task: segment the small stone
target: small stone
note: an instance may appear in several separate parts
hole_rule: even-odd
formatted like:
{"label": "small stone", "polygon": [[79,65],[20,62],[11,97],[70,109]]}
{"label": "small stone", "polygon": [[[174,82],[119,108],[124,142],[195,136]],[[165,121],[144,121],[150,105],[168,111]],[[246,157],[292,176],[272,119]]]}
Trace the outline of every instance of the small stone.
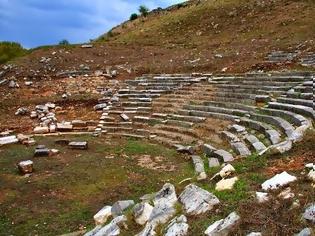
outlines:
{"label": "small stone", "polygon": [[78,142],[71,142],[68,144],[70,148],[75,149],[85,150],[88,149],[88,143],[85,141],[80,141]]}
{"label": "small stone", "polygon": [[314,169],[312,170],[308,173],[308,179],[315,183],[315,170]]}
{"label": "small stone", "polygon": [[315,231],[314,233],[313,230],[310,228],[304,228],[302,231],[297,234],[294,235],[297,236],[310,236],[314,235]]}
{"label": "small stone", "polygon": [[233,212],[224,219],[219,220],[209,226],[205,232],[206,235],[211,236],[227,236],[233,228],[234,229],[240,222],[240,217],[235,213],[237,212]]}
{"label": "small stone", "polygon": [[19,171],[23,174],[29,174],[33,172],[33,162],[30,160],[26,160],[28,161],[23,161],[19,162],[17,166],[18,166]]}
{"label": "small stone", "polygon": [[281,172],[283,173],[279,174],[276,175],[270,179],[266,181],[261,185],[263,190],[267,191],[270,190],[277,189],[288,184],[297,180],[298,179],[294,176],[290,175],[286,172]]}
{"label": "small stone", "polygon": [[217,167],[220,166],[220,162],[219,162],[218,158],[209,158],[208,160],[209,164],[209,168]]}
{"label": "small stone", "polygon": [[261,236],[263,235],[259,232],[253,232],[247,235],[248,236]]}
{"label": "small stone", "polygon": [[61,152],[57,149],[50,149],[50,156],[53,156],[58,154]]}
{"label": "small stone", "polygon": [[174,145],[178,152],[182,153],[187,154],[193,155],[194,154],[194,150],[192,146],[189,146],[177,145],[178,144]]}
{"label": "small stone", "polygon": [[121,114],[120,117],[125,121],[129,121],[129,117],[125,114]]}
{"label": "small stone", "polygon": [[56,129],[59,131],[63,132],[72,131],[73,127],[73,125],[71,124],[61,123],[57,123]]}
{"label": "small stone", "polygon": [[15,114],[16,115],[22,115],[20,116],[26,115],[30,112],[29,111],[27,108],[23,107],[19,108],[18,108]]}
{"label": "small stone", "polygon": [[50,155],[50,150],[44,146],[43,145],[39,145],[35,150],[34,155],[34,157],[45,157]]}
{"label": "small stone", "polygon": [[287,188],[281,192],[278,196],[279,198],[286,199],[294,198],[295,194],[291,192],[291,188],[289,187]]}
{"label": "small stone", "polygon": [[303,215],[303,218],[314,223],[315,223],[315,203],[312,203],[305,211]]}
{"label": "small stone", "polygon": [[268,193],[260,192],[256,192],[256,198],[259,203],[263,203],[268,201],[269,200],[268,195]]}
{"label": "small stone", "polygon": [[166,203],[170,205],[174,205],[177,201],[177,198],[174,185],[170,184],[171,183],[166,183],[159,192],[157,192],[153,200],[154,205],[157,205],[163,202],[164,203]]}
{"label": "small stone", "polygon": [[111,211],[112,207],[110,206],[104,206],[101,210],[94,215],[94,218],[93,216],[96,225],[102,225],[106,223],[108,218],[112,215]]}
{"label": "small stone", "polygon": [[102,110],[107,107],[107,104],[106,103],[102,103],[94,106],[94,110],[98,111],[96,110]]}
{"label": "small stone", "polygon": [[219,173],[219,175],[222,177],[220,178],[225,178],[229,176],[233,173],[235,172],[235,168],[230,164],[227,164],[227,165],[223,167]]}
{"label": "small stone", "polygon": [[189,225],[187,223],[187,218],[183,215],[180,216],[175,218],[169,223],[169,224],[166,229],[166,233],[165,236],[184,236],[188,234]]}
{"label": "small stone", "polygon": [[233,188],[235,184],[238,180],[238,177],[232,177],[234,178],[224,179],[220,180],[216,185],[215,189],[218,191],[229,190],[233,189]]}

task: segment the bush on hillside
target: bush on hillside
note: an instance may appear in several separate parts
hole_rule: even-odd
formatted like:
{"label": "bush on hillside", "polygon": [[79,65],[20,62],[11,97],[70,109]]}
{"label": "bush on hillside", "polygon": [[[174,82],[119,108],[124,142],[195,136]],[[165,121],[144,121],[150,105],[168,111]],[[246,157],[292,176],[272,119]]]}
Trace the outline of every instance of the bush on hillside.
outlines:
{"label": "bush on hillside", "polygon": [[27,50],[22,47],[19,43],[14,42],[10,42],[4,41],[5,42],[0,42],[0,64],[1,64],[5,63],[17,57],[19,57],[25,55],[27,52]]}
{"label": "bush on hillside", "polygon": [[59,44],[60,45],[67,46],[65,45],[70,45],[69,41],[65,39],[64,39],[60,41]]}
{"label": "bush on hillside", "polygon": [[136,20],[138,17],[139,16],[135,13],[133,13],[132,15],[131,13],[130,20],[131,21]]}
{"label": "bush on hillside", "polygon": [[144,5],[141,5],[138,10],[139,10],[140,14],[145,17],[147,16],[149,12],[149,8]]}

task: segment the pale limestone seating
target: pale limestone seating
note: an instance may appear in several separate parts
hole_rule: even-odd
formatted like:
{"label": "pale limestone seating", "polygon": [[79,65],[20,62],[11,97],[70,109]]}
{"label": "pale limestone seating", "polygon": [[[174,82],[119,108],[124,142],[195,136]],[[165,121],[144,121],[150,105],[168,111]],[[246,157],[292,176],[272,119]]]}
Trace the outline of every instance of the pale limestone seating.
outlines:
{"label": "pale limestone seating", "polygon": [[182,109],[178,111],[179,114],[192,116],[207,117],[219,119],[230,120],[234,121],[235,119],[239,118],[238,116],[226,114],[225,113],[209,112],[193,110],[186,110]]}
{"label": "pale limestone seating", "polygon": [[133,121],[141,123],[164,123],[167,121],[165,120],[151,117],[143,116],[134,116],[133,119]]}
{"label": "pale limestone seating", "polygon": [[127,137],[131,138],[142,139],[146,138],[146,136],[142,135],[127,133],[113,132],[115,133],[108,132],[107,135],[122,137]]}
{"label": "pale limestone seating", "polygon": [[191,122],[196,123],[200,123],[205,121],[207,119],[203,117],[193,116],[189,116],[174,114],[170,114],[169,117],[175,120],[179,120]]}
{"label": "pale limestone seating", "polygon": [[255,89],[251,89],[237,88],[228,89],[230,88],[220,88],[219,91],[222,92],[242,93],[258,94],[277,94],[281,95],[286,93],[288,91],[286,90],[264,90],[260,88],[256,87]]}
{"label": "pale limestone seating", "polygon": [[300,140],[300,134],[299,134],[296,132],[294,127],[287,121],[281,118],[276,116],[260,115],[255,113],[251,113],[251,117],[250,118],[255,120],[263,122],[267,124],[269,124],[275,127],[279,130],[280,130],[287,135],[288,138],[294,141]]}
{"label": "pale limestone seating", "polygon": [[213,106],[225,108],[229,108],[241,110],[248,111],[255,111],[256,109],[256,107],[254,106],[245,105],[241,103],[232,103],[220,102],[210,101],[207,101],[203,102],[203,105],[208,106]]}
{"label": "pale limestone seating", "polygon": [[234,160],[234,158],[232,154],[222,149],[217,149],[212,146],[213,145],[208,144],[204,144],[203,146],[203,150],[205,154],[209,157],[214,157],[219,159],[220,161],[225,162],[230,162]]}
{"label": "pale limestone seating", "polygon": [[160,102],[171,103],[182,103],[186,102],[186,99],[182,98],[174,98],[165,97],[157,99],[156,99],[152,102],[157,102],[162,103]]}
{"label": "pale limestone seating", "polygon": [[244,140],[258,153],[262,152],[268,148],[254,135],[252,134],[247,134],[246,136],[245,134]]}
{"label": "pale limestone seating", "polygon": [[251,155],[251,153],[249,149],[247,147],[237,136],[232,133],[228,131],[224,131],[222,132],[221,133],[222,137],[226,139],[230,144],[235,152],[242,157],[245,157]]}
{"label": "pale limestone seating", "polygon": [[214,97],[213,96],[212,101],[218,102],[233,103],[241,103],[245,105],[250,105],[252,106],[256,104],[256,103],[254,99],[241,99],[225,97]]}
{"label": "pale limestone seating", "polygon": [[297,99],[295,99],[289,98],[280,97],[278,98],[277,99],[278,102],[290,104],[297,105],[307,106],[313,108],[314,105],[313,100]]}
{"label": "pale limestone seating", "polygon": [[312,93],[314,89],[313,87],[305,86],[296,86],[295,88],[294,86],[294,90],[295,92],[306,93]]}
{"label": "pale limestone seating", "polygon": [[222,89],[232,89],[230,90],[237,89],[241,89],[245,90],[254,91],[258,90],[258,89],[266,91],[286,91],[290,89],[292,87],[290,86],[285,86],[287,85],[281,86],[255,86],[251,85],[235,84],[224,84],[222,85],[216,85],[215,87]]}
{"label": "pale limestone seating", "polygon": [[163,137],[168,138],[173,140],[182,142],[191,143],[195,141],[197,141],[198,140],[194,137],[188,136],[190,135],[175,132],[167,131],[159,129],[155,129],[155,130],[151,132],[151,134],[156,135],[160,137]]}
{"label": "pale limestone seating", "polygon": [[183,110],[203,111],[207,112],[211,112],[220,113],[229,114],[237,116],[243,116],[249,113],[248,112],[248,111],[243,110],[239,109],[223,108],[216,106],[210,106],[192,105],[184,105],[183,108]]}
{"label": "pale limestone seating", "polygon": [[286,93],[286,97],[290,98],[301,99],[305,99],[312,100],[314,96],[314,93],[308,93],[292,92],[291,91]]}
{"label": "pale limestone seating", "polygon": [[128,89],[120,89],[118,92],[118,94],[160,94],[166,92],[163,90],[144,90]]}
{"label": "pale limestone seating", "polygon": [[189,122],[185,121],[172,119],[168,119],[165,124],[170,125],[180,126],[181,127],[185,127],[189,128],[193,126],[194,124],[193,122]]}
{"label": "pale limestone seating", "polygon": [[271,109],[265,108],[261,108],[261,110],[265,113],[269,115],[281,117],[287,120],[291,123],[296,126],[309,125],[310,122],[303,116],[299,114],[297,114],[293,112],[282,110]]}
{"label": "pale limestone seating", "polygon": [[145,93],[129,93],[127,94],[118,94],[117,96],[121,98],[156,98],[161,96],[161,94],[157,93],[151,93],[153,94]]}
{"label": "pale limestone seating", "polygon": [[132,122],[108,122],[104,121],[99,123],[102,124],[104,126],[110,126],[108,127],[112,126],[116,127],[120,126],[118,127],[123,126],[128,126],[132,125]]}
{"label": "pale limestone seating", "polygon": [[131,131],[134,130],[130,127],[126,127],[118,126],[119,127],[109,126],[105,127],[105,126],[100,127],[103,129],[101,130],[106,130],[108,132],[124,131]]}
{"label": "pale limestone seating", "polygon": [[269,102],[268,105],[269,109],[270,108],[276,109],[289,111],[303,115],[310,118],[315,119],[314,109],[309,107],[298,105],[289,104],[283,103],[273,102]]}
{"label": "pale limestone seating", "polygon": [[152,136],[154,137],[150,137],[150,139],[159,143],[168,147],[172,148],[177,147],[175,146],[181,143],[178,141],[173,140],[169,138],[157,136]]}
{"label": "pale limestone seating", "polygon": [[138,102],[124,101],[125,102],[121,102],[121,106],[128,107],[126,106],[141,107],[147,107],[152,105],[152,102]]}
{"label": "pale limestone seating", "polygon": [[257,121],[252,120],[247,118],[241,118],[239,121],[240,124],[250,128],[251,129],[255,130],[263,134],[269,139],[272,144],[278,144],[281,140],[281,134],[270,126],[264,123]]}
{"label": "pale limestone seating", "polygon": [[185,127],[175,126],[163,124],[164,125],[157,124],[159,125],[155,125],[155,128],[162,130],[168,131],[171,132],[180,133],[188,135],[195,138],[199,138],[199,135],[194,129]]}
{"label": "pale limestone seating", "polygon": [[152,98],[144,97],[137,97],[135,98],[128,98],[129,101],[136,102],[146,102],[151,103],[152,102]]}
{"label": "pale limestone seating", "polygon": [[214,95],[218,97],[230,98],[243,99],[247,99],[251,100],[252,99],[254,100],[256,96],[256,94],[237,93],[227,92],[215,92]]}

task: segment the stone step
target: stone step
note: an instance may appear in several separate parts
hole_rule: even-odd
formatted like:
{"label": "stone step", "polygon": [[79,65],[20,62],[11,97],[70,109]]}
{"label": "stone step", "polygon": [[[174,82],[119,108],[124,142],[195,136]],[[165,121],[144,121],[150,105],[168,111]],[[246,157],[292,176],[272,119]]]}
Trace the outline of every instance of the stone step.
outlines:
{"label": "stone step", "polygon": [[203,122],[207,119],[203,117],[193,116],[182,115],[176,114],[170,114],[169,116],[171,119],[185,121],[195,123],[197,123]]}
{"label": "stone step", "polygon": [[134,138],[139,139],[143,139],[147,137],[143,135],[139,135],[130,133],[125,133],[117,132],[111,133],[113,132],[108,132],[107,135],[122,137]]}
{"label": "stone step", "polygon": [[224,92],[224,93],[228,92],[235,93],[242,93],[259,94],[275,94],[279,95],[284,94],[288,91],[286,90],[265,90],[258,88],[252,89],[234,88],[230,89],[226,88],[220,88],[220,92]]}
{"label": "stone step", "polygon": [[203,146],[203,150],[205,154],[209,157],[212,157],[220,159],[220,161],[226,162],[230,162],[234,160],[234,158],[232,154],[222,149],[217,149],[212,146],[213,145],[208,144],[204,144]]}
{"label": "stone step", "polygon": [[102,128],[101,126],[102,130],[106,130],[108,132],[114,132],[125,131],[123,132],[127,131],[131,131],[134,129],[130,127],[126,127],[118,126],[119,127],[111,126],[102,126]]}
{"label": "stone step", "polygon": [[247,147],[237,136],[232,133],[228,131],[224,131],[220,134],[222,134],[222,137],[227,139],[227,140],[230,144],[235,152],[242,157],[246,157],[250,155],[251,155],[251,153],[249,149]]}
{"label": "stone step", "polygon": [[172,132],[185,134],[195,138],[199,138],[199,136],[194,129],[190,128],[183,127],[177,126],[166,125],[162,124],[164,125],[156,125],[155,128],[158,129]]}
{"label": "stone step", "polygon": [[192,105],[184,105],[183,108],[185,110],[201,111],[210,112],[221,113],[233,115],[238,116],[243,116],[249,113],[248,112],[248,111],[237,109],[226,108],[222,108],[217,106],[210,106]]}
{"label": "stone step", "polygon": [[241,89],[247,91],[245,90],[252,91],[262,90],[265,91],[286,91],[290,89],[292,87],[290,86],[254,86],[250,85],[236,84],[220,84],[215,86],[215,87],[220,88],[220,92],[223,89],[232,89],[230,90],[237,89]]}
{"label": "stone step", "polygon": [[167,131],[159,129],[155,129],[151,131],[151,134],[156,135],[160,137],[165,137],[173,140],[180,141],[182,143],[192,143],[198,140],[194,137],[184,134],[175,132]]}
{"label": "stone step", "polygon": [[271,109],[265,108],[261,108],[260,110],[267,114],[272,116],[276,116],[281,117],[287,120],[296,126],[309,125],[309,121],[303,116],[299,114],[297,114],[293,112],[282,110]]}
{"label": "stone step", "polygon": [[136,107],[148,107],[152,106],[152,102],[123,102],[122,101],[121,106],[128,107],[128,106],[131,107],[129,106]]}
{"label": "stone step", "polygon": [[162,103],[160,102],[167,103],[185,103],[186,101],[186,99],[182,98],[178,98],[162,97],[158,98],[160,99],[156,99],[155,98],[154,103],[158,102],[156,103]]}
{"label": "stone step", "polygon": [[[305,76],[287,75],[288,76],[280,75],[271,75],[273,76],[265,75],[257,75],[253,76],[249,75],[245,75],[245,76],[234,77],[230,77],[226,80],[231,81],[231,80],[236,81],[240,81],[244,80],[249,81],[270,81],[289,82],[301,82],[309,79]],[[221,77],[217,79],[223,80],[225,77]]]}
{"label": "stone step", "polygon": [[216,92],[215,91],[214,96],[220,97],[229,98],[244,99],[255,100],[256,94],[241,93],[225,92]]}
{"label": "stone step", "polygon": [[186,110],[182,109],[178,111],[179,114],[193,116],[206,117],[217,118],[215,119],[233,120],[233,121],[238,118],[239,118],[239,116],[231,115],[223,113],[212,112],[208,112],[195,110]]}
{"label": "stone step", "polygon": [[133,121],[141,123],[156,124],[162,123],[166,123],[168,121],[161,119],[145,116],[135,116],[134,118],[133,116]]}
{"label": "stone step", "polygon": [[268,102],[268,107],[271,108],[276,109],[289,111],[303,115],[310,118],[315,119],[314,109],[310,107],[299,105],[288,104],[284,103],[274,102],[270,102],[269,104]]}
{"label": "stone step", "polygon": [[116,127],[127,126],[131,126],[132,124],[132,122],[111,122],[101,121],[98,123],[104,126],[106,126],[113,127],[111,126]]}
{"label": "stone step", "polygon": [[161,94],[157,93],[156,94],[152,94],[146,93],[148,94],[142,93],[131,93],[129,94],[118,94],[117,96],[121,98],[156,98],[161,96]]}
{"label": "stone step", "polygon": [[152,140],[158,143],[168,147],[174,148],[176,144],[180,144],[180,142],[175,140],[170,139],[165,137],[156,136],[152,136],[151,135],[150,140]]}
{"label": "stone step", "polygon": [[314,92],[314,88],[313,87],[305,86],[297,86],[293,88],[295,92],[306,93],[312,93]]}
{"label": "stone step", "polygon": [[272,144],[278,144],[281,140],[281,135],[279,132],[269,125],[262,122],[256,121],[246,118],[241,118],[239,122],[239,124],[243,125],[249,128],[257,131],[263,134],[269,139]]}
{"label": "stone step", "polygon": [[269,124],[275,127],[279,130],[286,134],[289,139],[296,141],[301,138],[299,134],[296,132],[294,127],[287,121],[279,117],[275,116],[262,115],[255,113],[251,113],[251,114],[250,118],[264,123]]}
{"label": "stone step", "polygon": [[308,93],[292,92],[287,92],[286,95],[286,97],[291,98],[299,99],[303,99],[312,100],[314,98],[314,94],[312,93]]}
{"label": "stone step", "polygon": [[260,141],[255,135],[251,134],[246,134],[248,135],[245,135],[244,139],[250,146],[251,144],[252,149],[256,151],[258,153],[262,152],[268,148],[261,142]]}
{"label": "stone step", "polygon": [[241,104],[243,103],[239,103],[221,102],[210,101],[207,101],[203,102],[203,105],[208,106],[213,106],[225,108],[230,108],[238,110],[250,111],[254,111],[256,110],[256,106],[252,106]]}
{"label": "stone step", "polygon": [[166,92],[163,90],[143,90],[139,89],[141,90],[131,89],[120,89],[118,92],[118,94],[122,95],[123,94],[152,94],[150,95],[156,94],[160,94]]}
{"label": "stone step", "polygon": [[313,100],[297,99],[289,98],[279,97],[278,99],[277,97],[277,102],[291,104],[296,105],[300,105],[309,107],[313,108],[314,107],[314,103]]}
{"label": "stone step", "polygon": [[152,100],[152,98],[136,97],[129,97],[128,99],[127,97],[125,101],[129,101],[134,102],[152,103],[153,98]]}
{"label": "stone step", "polygon": [[239,103],[252,106],[256,104],[255,100],[251,99],[240,99],[236,98],[222,97],[214,97],[213,96],[212,101],[218,102],[233,103]]}
{"label": "stone step", "polygon": [[171,125],[176,126],[189,128],[193,126],[195,124],[192,122],[184,121],[172,119],[168,119],[166,122],[167,125]]}

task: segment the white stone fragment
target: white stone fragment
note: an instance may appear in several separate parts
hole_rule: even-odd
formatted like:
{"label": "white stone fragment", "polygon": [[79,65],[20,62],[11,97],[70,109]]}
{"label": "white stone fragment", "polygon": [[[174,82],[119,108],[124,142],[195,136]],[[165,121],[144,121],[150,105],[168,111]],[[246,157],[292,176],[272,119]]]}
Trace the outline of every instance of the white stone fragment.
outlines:
{"label": "white stone fragment", "polygon": [[208,227],[205,233],[208,236],[227,236],[232,229],[238,225],[240,221],[240,217],[235,213],[237,212],[233,212],[224,219],[219,220],[214,223]]}
{"label": "white stone fragment", "polygon": [[15,135],[11,135],[13,136],[0,137],[0,146],[2,145],[11,144],[18,143],[19,141]]}
{"label": "white stone fragment", "polygon": [[270,190],[277,189],[288,184],[297,180],[297,178],[296,177],[291,175],[286,172],[282,172],[281,174],[278,174],[273,177],[270,179],[266,181],[261,185],[263,190],[267,191]]}
{"label": "white stone fragment", "polygon": [[220,180],[216,185],[215,189],[218,191],[229,190],[233,189],[234,186],[237,181],[239,180],[238,177],[232,177],[234,178],[224,179]]}
{"label": "white stone fragment", "polygon": [[189,226],[187,223],[187,218],[183,215],[180,216],[175,218],[174,218],[167,227],[165,236],[184,236],[188,234],[188,230]]}
{"label": "white stone fragment", "polygon": [[93,216],[96,225],[102,225],[106,223],[108,218],[112,215],[111,210],[112,207],[110,206],[104,206],[101,210],[94,215],[94,218]]}
{"label": "white stone fragment", "polygon": [[149,203],[145,202],[146,203],[140,203],[136,204],[133,210],[134,217],[136,222],[137,223],[141,225],[147,224],[146,223],[149,219],[152,212],[153,208]]}
{"label": "white stone fragment", "polygon": [[256,198],[259,203],[263,203],[268,201],[269,200],[268,193],[260,192],[256,192]]}

